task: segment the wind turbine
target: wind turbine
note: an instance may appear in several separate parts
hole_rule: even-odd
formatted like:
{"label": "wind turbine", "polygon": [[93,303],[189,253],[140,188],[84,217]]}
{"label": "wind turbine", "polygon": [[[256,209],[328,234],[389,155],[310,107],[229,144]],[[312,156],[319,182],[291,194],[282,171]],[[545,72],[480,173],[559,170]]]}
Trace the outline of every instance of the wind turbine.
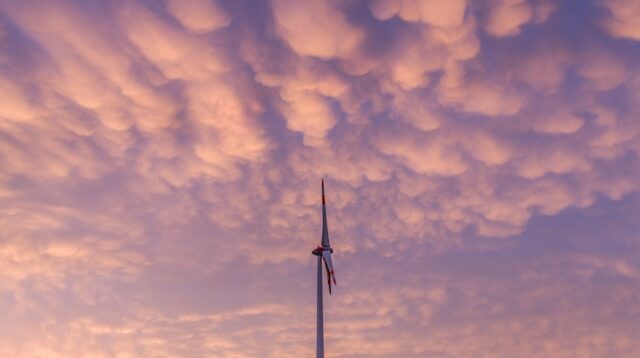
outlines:
{"label": "wind turbine", "polygon": [[325,268],[327,273],[327,277],[329,292],[331,295],[331,282],[336,283],[331,257],[333,250],[330,246],[326,214],[326,210],[324,192],[324,181],[322,178],[322,215],[323,221],[321,245],[312,251],[312,254],[318,256],[317,263],[317,333],[316,358],[324,358],[324,340],[323,317],[323,303],[322,280],[322,261],[324,261]]}

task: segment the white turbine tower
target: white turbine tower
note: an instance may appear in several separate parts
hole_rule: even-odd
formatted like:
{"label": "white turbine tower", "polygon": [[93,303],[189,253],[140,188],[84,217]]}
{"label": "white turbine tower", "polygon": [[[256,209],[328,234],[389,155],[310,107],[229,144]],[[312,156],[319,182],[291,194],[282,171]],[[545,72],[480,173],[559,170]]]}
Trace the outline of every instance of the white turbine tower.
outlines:
{"label": "white turbine tower", "polygon": [[323,260],[326,268],[329,291],[331,295],[331,282],[336,283],[331,257],[333,250],[330,246],[327,223],[324,190],[324,181],[322,178],[322,215],[323,221],[321,245],[312,251],[312,254],[318,256],[317,263],[317,333],[316,358],[324,358],[324,340],[323,317],[323,303],[322,280],[322,262]]}

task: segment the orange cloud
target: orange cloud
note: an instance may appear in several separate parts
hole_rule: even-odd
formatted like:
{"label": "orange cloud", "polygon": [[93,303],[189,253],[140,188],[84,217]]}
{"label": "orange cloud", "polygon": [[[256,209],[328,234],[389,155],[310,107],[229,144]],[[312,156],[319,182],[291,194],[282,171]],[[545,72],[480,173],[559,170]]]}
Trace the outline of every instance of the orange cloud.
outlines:
{"label": "orange cloud", "polygon": [[[635,48],[633,5],[622,0],[558,5],[548,1],[273,1],[253,6],[238,2],[201,1],[148,3],[134,0],[101,4],[25,1],[0,3],[0,314],[0,357],[136,356],[299,357],[313,354],[314,259],[308,251],[317,244],[319,219],[319,178],[324,177],[339,286],[326,303],[328,353],[338,357],[506,356],[629,356],[638,350],[635,332],[638,283],[636,220],[640,146],[638,53]],[[575,23],[575,13],[594,15]]]}

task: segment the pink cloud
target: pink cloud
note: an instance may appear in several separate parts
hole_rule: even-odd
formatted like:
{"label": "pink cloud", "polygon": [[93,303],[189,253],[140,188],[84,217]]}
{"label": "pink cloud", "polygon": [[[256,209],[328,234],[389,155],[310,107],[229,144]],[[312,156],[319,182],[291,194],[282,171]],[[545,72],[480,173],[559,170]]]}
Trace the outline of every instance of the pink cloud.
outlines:
{"label": "pink cloud", "polygon": [[217,2],[204,0],[200,1],[192,1],[188,2],[176,1],[169,1],[167,4],[168,11],[186,28],[196,33],[204,33],[214,31],[227,26],[232,22],[231,18],[221,7]]}
{"label": "pink cloud", "polygon": [[[637,234],[638,157],[640,149],[638,54],[634,49],[633,6],[623,0],[565,6],[546,1],[371,1],[366,3],[273,1],[259,5],[207,1],[150,3],[126,0],[103,4],[10,2],[0,4],[0,202],[0,345],[0,356],[146,356],[299,357],[313,354],[313,249],[319,236],[319,179],[324,176],[339,287],[326,302],[328,351],[335,357],[512,356],[631,356],[637,349]],[[594,16],[575,24],[573,6]]]}

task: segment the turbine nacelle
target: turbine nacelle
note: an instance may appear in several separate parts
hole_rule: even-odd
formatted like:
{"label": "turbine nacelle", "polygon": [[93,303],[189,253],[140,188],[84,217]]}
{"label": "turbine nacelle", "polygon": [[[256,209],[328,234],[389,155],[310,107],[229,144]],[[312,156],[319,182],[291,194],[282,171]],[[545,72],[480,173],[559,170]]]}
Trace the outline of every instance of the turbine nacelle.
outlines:
{"label": "turbine nacelle", "polygon": [[332,248],[328,247],[319,246],[311,252],[313,253],[311,254],[318,256],[322,256],[322,252],[324,251],[328,251],[331,253],[335,252],[334,251]]}

